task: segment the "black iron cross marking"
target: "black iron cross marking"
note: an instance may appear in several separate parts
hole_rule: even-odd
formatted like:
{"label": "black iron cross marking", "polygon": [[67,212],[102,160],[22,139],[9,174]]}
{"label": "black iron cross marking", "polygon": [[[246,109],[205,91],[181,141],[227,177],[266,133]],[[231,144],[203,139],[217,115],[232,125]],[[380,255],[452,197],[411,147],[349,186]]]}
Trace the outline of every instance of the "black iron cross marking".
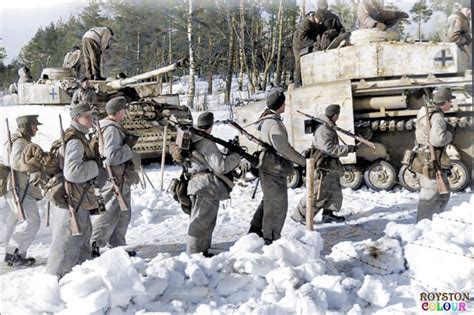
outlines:
{"label": "black iron cross marking", "polygon": [[437,61],[441,61],[442,68],[446,66],[446,61],[454,61],[454,58],[451,56],[447,56],[446,52],[448,51],[446,50],[442,50],[441,53],[441,57],[435,57],[434,60]]}
{"label": "black iron cross marking", "polygon": [[53,101],[54,99],[57,94],[58,93],[56,93],[54,88],[52,88],[50,93],[49,93],[52,97]]}

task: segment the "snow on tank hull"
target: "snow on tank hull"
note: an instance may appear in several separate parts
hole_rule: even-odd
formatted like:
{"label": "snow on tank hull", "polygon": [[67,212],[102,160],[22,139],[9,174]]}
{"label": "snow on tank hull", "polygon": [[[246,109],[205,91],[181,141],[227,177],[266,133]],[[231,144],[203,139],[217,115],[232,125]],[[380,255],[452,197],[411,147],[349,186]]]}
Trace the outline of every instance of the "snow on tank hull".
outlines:
{"label": "snow on tank hull", "polygon": [[[415,138],[415,118],[420,107],[424,104],[423,95],[423,88],[431,89],[442,86],[448,86],[453,89],[456,99],[453,109],[446,114],[448,123],[455,129],[453,144],[450,148],[451,158],[456,162],[449,180],[454,191],[463,190],[472,180],[472,158],[474,154],[472,139],[474,109],[472,103],[472,74],[470,58],[453,43],[422,43],[376,42],[361,46],[350,46],[323,52],[316,52],[301,57],[301,65],[303,86],[295,89],[290,85],[287,94],[287,106],[283,118],[288,131],[290,142],[298,151],[302,152],[311,146],[312,135],[304,133],[304,117],[295,111],[299,110],[314,115],[322,114],[328,104],[341,104],[341,112],[338,126],[366,137],[377,144],[377,151],[360,145],[356,153],[340,159],[347,169],[345,176],[340,180],[343,186],[357,189],[364,182],[370,188],[377,190],[391,190],[398,182],[410,190],[416,190],[416,180],[401,162],[406,150],[413,149]],[[266,105],[263,101],[235,109],[237,120],[244,126],[257,120]],[[355,144],[353,139],[340,134],[342,140],[348,144]],[[242,143],[252,148],[256,147],[242,139]],[[256,135],[257,129],[249,129]]]}

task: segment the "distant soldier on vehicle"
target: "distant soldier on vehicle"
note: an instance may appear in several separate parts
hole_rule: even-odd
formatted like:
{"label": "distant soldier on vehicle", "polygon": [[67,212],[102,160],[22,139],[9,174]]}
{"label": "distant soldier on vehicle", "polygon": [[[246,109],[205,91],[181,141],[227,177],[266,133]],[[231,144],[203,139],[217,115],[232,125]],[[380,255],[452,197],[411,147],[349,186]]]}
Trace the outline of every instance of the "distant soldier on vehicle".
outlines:
{"label": "distant soldier on vehicle", "polygon": [[[449,111],[452,106],[452,100],[455,98],[449,88],[441,87],[433,96],[433,102],[427,106],[423,106],[418,112],[416,122],[416,141],[419,147],[412,165],[412,170],[416,172],[421,187],[419,198],[416,221],[424,219],[432,219],[433,214],[442,212],[445,208],[450,198],[450,192],[440,193],[437,183],[435,162],[443,169],[443,179],[449,190],[449,185],[446,172],[450,167],[450,163],[445,151],[445,147],[452,142],[453,134],[448,130],[448,126],[445,120],[444,112]],[[434,147],[435,157],[431,158],[430,145]]]}
{"label": "distant soldier on vehicle", "polygon": [[92,125],[94,117],[89,104],[78,104],[70,109],[71,122],[69,127],[64,133],[64,139],[65,144],[63,160],[63,172],[64,180],[71,184],[71,193],[72,205],[81,234],[73,235],[71,230],[71,214],[67,208],[51,207],[51,224],[53,229],[52,242],[46,268],[46,272],[60,278],[70,271],[75,265],[80,264],[91,257],[90,239],[92,231],[92,226],[90,218],[90,211],[96,210],[98,206],[95,194],[95,179],[99,173],[97,158],[86,137]]}
{"label": "distant soldier on vehicle", "polygon": [[[126,241],[125,237],[131,217],[131,185],[138,183],[138,176],[137,172],[140,166],[140,155],[132,150],[137,138],[129,134],[123,127],[122,122],[127,117],[126,107],[127,103],[125,97],[115,97],[107,102],[106,109],[108,116],[100,121],[100,127],[102,131],[104,144],[100,143],[101,152],[105,160],[103,162],[109,165],[116,184],[120,189],[120,193],[126,204],[127,210],[121,210],[118,199],[119,197],[113,186],[112,181],[109,180],[101,190],[101,193],[104,198],[106,212],[97,216],[92,216],[92,222],[93,230],[91,239],[92,253],[92,258],[100,256],[100,247],[104,247],[108,244],[112,247],[122,246],[126,245]],[[132,250],[128,252],[133,256],[135,254]]]}
{"label": "distant soldier on vehicle", "polygon": [[[193,156],[191,159],[191,164],[187,171],[191,174],[187,190],[192,202],[191,216],[188,229],[187,250],[188,254],[201,253],[207,257],[213,256],[209,251],[212,240],[212,234],[216,224],[219,206],[219,201],[228,199],[233,184],[231,180],[225,177],[225,174],[229,173],[237,167],[240,163],[241,158],[238,153],[232,153],[226,156],[220,152],[215,142],[193,133],[191,139],[193,150]],[[198,117],[197,124],[197,128],[211,134],[214,122],[214,115],[210,112],[204,112]]]}
{"label": "distant soldier on vehicle", "polygon": [[357,14],[359,23],[361,29],[372,28],[377,28],[384,31],[388,28],[392,27],[398,23],[402,19],[410,17],[408,14],[402,11],[394,10],[390,10],[384,9],[378,0],[360,0],[357,10]]}
{"label": "distant soldier on vehicle", "polygon": [[110,47],[110,42],[114,35],[112,30],[108,27],[95,27],[90,29],[83,35],[82,40],[82,49],[84,58],[85,74],[89,79],[94,80],[105,80],[105,78],[101,76],[101,60],[107,52]]}
{"label": "distant soldier on vehicle", "polygon": [[29,68],[25,66],[22,66],[18,71],[19,78],[18,83],[29,83],[33,82],[33,79]]}
{"label": "distant soldier on vehicle", "polygon": [[[340,182],[340,178],[344,171],[341,163],[339,157],[347,156],[348,153],[355,152],[355,145],[340,144],[338,135],[335,130],[325,125],[319,125],[313,135],[313,140],[316,175],[314,179],[315,195],[313,207],[313,217],[323,208],[322,219],[323,223],[341,222],[345,221],[344,217],[335,215],[334,212],[339,212],[342,206],[343,196]],[[340,105],[333,104],[326,107],[325,114],[319,118],[331,125],[335,125],[340,116]],[[305,225],[306,207],[306,194],[300,201],[292,215],[292,219]]]}
{"label": "distant soldier on vehicle", "polygon": [[[18,128],[11,138],[12,142],[12,147],[10,152],[8,141],[5,147],[4,164],[10,166],[12,174],[15,177],[16,187],[13,187],[11,176],[9,177],[8,184],[8,192],[5,196],[9,206],[7,211],[6,224],[6,247],[4,260],[8,265],[13,266],[31,265],[35,263],[35,259],[26,257],[27,251],[34,239],[38,231],[40,224],[40,217],[37,202],[43,198],[40,187],[37,186],[37,173],[38,169],[32,169],[23,163],[24,161],[23,156],[28,145],[32,143],[31,138],[35,136],[41,123],[38,120],[38,115],[26,115],[17,117],[16,121]],[[25,222],[18,222],[18,216],[19,206],[16,202],[13,194],[15,189],[25,215]]]}
{"label": "distant soldier on vehicle", "polygon": [[447,39],[448,42],[453,42],[457,44],[461,47],[468,47],[470,52],[472,52],[472,36],[470,26],[471,10],[471,6],[470,2],[468,2],[464,4],[463,3],[462,7],[448,18]]}
{"label": "distant soldier on vehicle", "polygon": [[79,46],[73,46],[71,50],[65,55],[62,68],[72,68],[75,72],[78,78],[81,74],[81,56],[81,50]]}
{"label": "distant soldier on vehicle", "polygon": [[71,106],[76,106],[76,105],[85,103],[92,104],[96,104],[97,102],[97,96],[94,89],[90,84],[90,82],[88,78],[87,77],[83,77],[80,81],[80,85],[79,87],[74,93],[71,100]]}
{"label": "distant soldier on vehicle", "polygon": [[349,37],[349,33],[346,33],[344,27],[341,22],[338,16],[333,13],[328,9],[328,5],[327,0],[318,0],[318,9],[315,14],[317,18],[322,24],[323,30],[317,37],[316,42],[314,46],[314,50],[318,51],[333,48],[338,48],[341,42]]}
{"label": "distant soldier on vehicle", "polygon": [[263,193],[263,197],[261,202],[253,216],[249,233],[255,233],[264,238],[265,244],[270,244],[281,237],[281,232],[283,228],[288,208],[288,197],[287,178],[293,171],[293,162],[304,168],[306,162],[304,157],[299,153],[289,144],[287,131],[282,121],[281,115],[285,110],[285,96],[282,89],[275,88],[268,93],[266,102],[267,108],[259,118],[257,127],[260,132],[260,139],[273,147],[275,151],[263,150],[260,156],[261,164],[259,168],[259,176]]}
{"label": "distant soldier on vehicle", "polygon": [[293,53],[295,61],[295,66],[294,81],[295,87],[299,87],[302,83],[301,78],[301,72],[300,57],[313,51],[314,44],[317,40],[317,36],[322,32],[323,28],[319,20],[317,19],[315,11],[309,11],[298,26],[293,36]]}

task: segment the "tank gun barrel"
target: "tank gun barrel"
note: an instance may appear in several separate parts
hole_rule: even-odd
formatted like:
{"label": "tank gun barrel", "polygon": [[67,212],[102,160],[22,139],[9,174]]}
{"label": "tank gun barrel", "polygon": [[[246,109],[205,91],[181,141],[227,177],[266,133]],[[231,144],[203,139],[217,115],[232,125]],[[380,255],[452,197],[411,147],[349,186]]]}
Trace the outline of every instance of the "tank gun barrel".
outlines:
{"label": "tank gun barrel", "polygon": [[127,78],[114,80],[107,83],[108,87],[115,89],[119,89],[131,84],[157,76],[166,73],[170,72],[177,69],[187,67],[189,63],[188,59],[184,58],[179,60],[172,64],[164,67],[153,70],[134,76]]}

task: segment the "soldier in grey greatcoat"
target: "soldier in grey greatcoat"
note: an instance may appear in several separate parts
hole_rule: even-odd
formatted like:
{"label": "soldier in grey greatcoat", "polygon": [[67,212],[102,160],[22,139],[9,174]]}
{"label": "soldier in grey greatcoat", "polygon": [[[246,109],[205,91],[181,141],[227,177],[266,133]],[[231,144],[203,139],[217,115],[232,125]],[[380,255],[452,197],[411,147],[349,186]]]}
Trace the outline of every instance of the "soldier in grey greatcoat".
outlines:
{"label": "soldier in grey greatcoat", "polygon": [[[317,128],[313,136],[313,146],[319,152],[316,158],[316,175],[314,179],[314,189],[313,218],[323,208],[322,219],[323,223],[340,222],[345,221],[344,217],[334,215],[334,212],[340,211],[342,205],[343,197],[340,182],[340,178],[343,173],[343,169],[338,157],[348,156],[347,154],[355,151],[355,146],[343,144],[339,144],[339,138],[335,130],[326,125],[321,124]],[[319,118],[330,125],[335,125],[339,117],[340,111],[340,105],[333,104],[327,107],[324,115]],[[291,216],[293,220],[304,224],[306,213],[306,194],[300,201],[297,207]]]}
{"label": "soldier in grey greatcoat", "polygon": [[106,80],[101,75],[101,55],[104,55],[109,48],[110,44],[110,41],[113,36],[113,31],[108,27],[95,27],[90,29],[83,35],[82,40],[82,49],[84,58],[85,74],[89,79],[96,80]]}
{"label": "soldier in grey greatcoat", "polygon": [[260,156],[261,164],[259,167],[259,176],[263,193],[263,197],[261,202],[253,216],[249,233],[255,233],[264,238],[265,244],[270,244],[275,240],[280,238],[287,212],[288,206],[287,176],[293,172],[293,162],[302,167],[305,167],[305,158],[292,147],[288,141],[288,134],[280,116],[285,110],[285,96],[283,92],[280,88],[275,88],[269,92],[266,103],[268,107],[259,118],[257,127],[260,132],[260,139],[273,147],[275,151],[263,150]]}
{"label": "soldier in grey greatcoat", "polygon": [[402,11],[384,9],[378,0],[361,0],[357,8],[357,13],[360,29],[373,28],[377,28],[383,31],[397,24],[401,19],[408,18],[409,16],[408,14]]}
{"label": "soldier in grey greatcoat", "polygon": [[315,11],[309,11],[300,23],[297,28],[293,36],[293,53],[295,61],[295,66],[294,81],[295,87],[302,86],[301,72],[300,57],[313,51],[313,47],[318,35],[322,32],[322,26],[316,15]]}
{"label": "soldier in grey greatcoat", "polygon": [[[10,176],[7,183],[9,192],[5,195],[9,206],[7,211],[6,224],[6,252],[4,260],[9,266],[28,265],[35,263],[35,258],[26,258],[27,251],[34,239],[38,231],[40,224],[40,217],[37,202],[43,198],[40,188],[35,185],[33,180],[34,174],[26,170],[22,161],[22,154],[29,143],[32,143],[31,138],[34,137],[41,123],[37,119],[38,115],[18,116],[16,120],[18,128],[16,132],[12,134],[12,148],[10,153],[8,149],[9,144],[6,145],[6,151],[4,164],[9,165],[14,174],[16,182],[16,187],[13,187]],[[16,189],[25,214],[25,222],[19,222],[17,214],[18,208],[13,196],[12,189]]]}
{"label": "soldier in grey greatcoat", "polygon": [[90,84],[90,82],[88,78],[87,77],[83,77],[80,81],[80,86],[74,93],[71,100],[71,104],[69,105],[74,106],[80,104],[86,103],[91,104],[96,104],[97,102],[97,96],[94,89]]}
{"label": "soldier in grey greatcoat", "polygon": [[82,234],[74,236],[71,232],[71,219],[69,210],[65,208],[51,207],[52,242],[47,263],[46,272],[60,278],[71,270],[75,265],[80,264],[86,260],[91,258],[90,239],[92,231],[92,226],[90,218],[90,211],[97,209],[97,200],[94,192],[95,188],[94,179],[100,174],[94,151],[90,147],[86,136],[92,126],[94,116],[89,104],[80,104],[71,108],[70,112],[71,120],[70,126],[65,132],[65,153],[63,159],[63,175],[65,180],[71,183],[72,193],[71,191],[72,206],[75,210],[78,224]]}
{"label": "soldier in grey greatcoat", "polygon": [[91,240],[92,252],[92,256],[96,257],[100,255],[99,248],[108,244],[112,247],[122,246],[126,245],[126,241],[125,237],[131,217],[131,185],[136,184],[138,177],[136,172],[140,166],[140,156],[132,148],[134,144],[130,142],[132,138],[124,128],[121,122],[127,117],[126,107],[127,103],[125,97],[116,97],[106,102],[106,111],[108,116],[100,121],[100,125],[103,135],[104,144],[100,144],[102,155],[105,158],[104,163],[110,166],[112,172],[115,180],[126,203],[128,210],[122,210],[119,204],[116,192],[111,181],[108,181],[100,191],[104,199],[106,211],[105,213],[92,217],[92,222],[93,230]]}
{"label": "soldier in grey greatcoat", "polygon": [[322,24],[323,29],[321,33],[317,36],[315,45],[314,46],[314,50],[319,51],[339,47],[342,41],[348,38],[350,34],[345,32],[345,29],[340,20],[339,17],[332,12],[328,8],[328,4],[326,0],[319,0],[318,3],[318,9],[315,14],[317,18]]}
{"label": "soldier in grey greatcoat", "polygon": [[[229,198],[229,194],[233,185],[232,181],[224,176],[239,165],[241,159],[240,155],[236,153],[232,153],[226,156],[220,152],[215,142],[201,136],[193,134],[191,139],[193,151],[191,159],[191,163],[187,170],[191,175],[188,186],[188,193],[191,199],[192,205],[190,222],[188,227],[187,250],[188,254],[201,253],[207,257],[213,256],[209,251],[212,240],[212,234],[216,224],[220,200],[225,200]],[[205,112],[198,117],[197,128],[211,134],[214,121],[214,115],[210,112]]]}
{"label": "soldier in grey greatcoat", "polygon": [[[448,126],[444,118],[444,112],[449,111],[452,105],[452,99],[455,98],[449,88],[440,87],[433,97],[433,105],[428,107],[428,114],[425,106],[420,109],[417,115],[415,136],[419,147],[417,153],[417,157],[414,162],[418,161],[419,167],[414,164],[412,168],[417,174],[420,184],[420,193],[416,220],[417,222],[423,219],[431,219],[433,214],[442,212],[445,208],[450,198],[450,193],[440,194],[437,188],[434,166],[429,162],[430,154],[429,144],[434,146],[437,158],[442,167],[449,167],[449,165],[443,165],[443,152],[445,148],[453,139],[453,134],[448,130]],[[449,184],[446,177],[446,172],[442,172],[449,190]],[[431,128],[427,125],[427,113],[429,117]]]}
{"label": "soldier in grey greatcoat", "polygon": [[470,26],[471,8],[471,3],[466,3],[456,12],[450,16],[449,16],[447,24],[448,24],[446,37],[448,42],[453,42],[457,44],[462,47],[466,46],[472,49],[471,47],[472,38]]}

